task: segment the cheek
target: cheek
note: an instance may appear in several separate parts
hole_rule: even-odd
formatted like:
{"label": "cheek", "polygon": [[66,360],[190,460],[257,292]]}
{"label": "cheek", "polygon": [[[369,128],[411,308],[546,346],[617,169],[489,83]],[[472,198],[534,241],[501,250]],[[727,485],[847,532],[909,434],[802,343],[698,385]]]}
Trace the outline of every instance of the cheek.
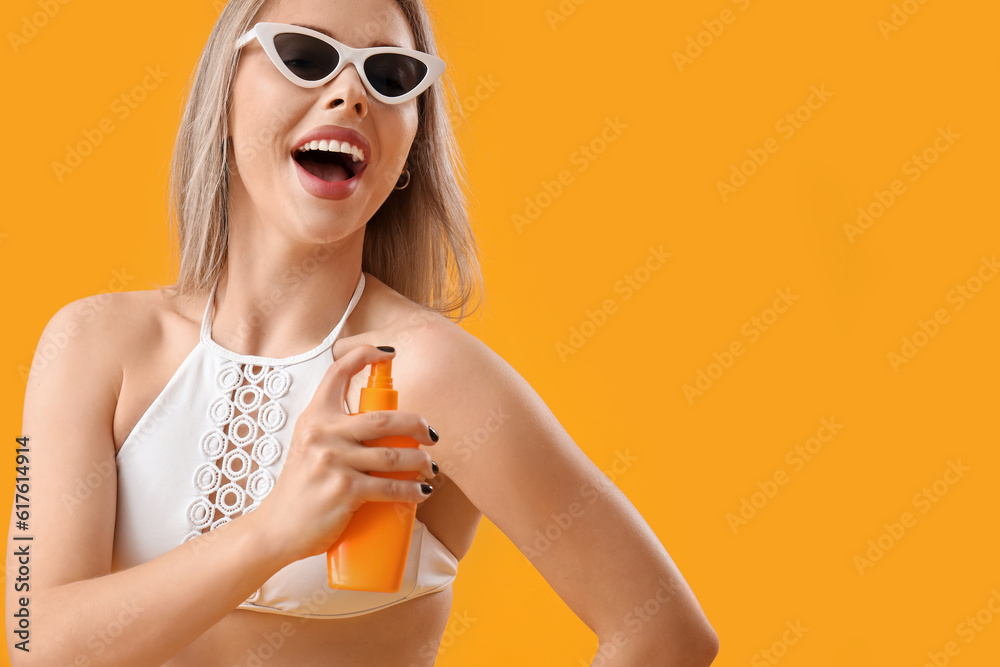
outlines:
{"label": "cheek", "polygon": [[274,87],[255,81],[253,76],[247,76],[235,82],[229,130],[233,140],[233,150],[239,166],[245,170],[254,168],[251,164],[266,156],[283,157],[288,130],[294,123],[294,119],[300,112],[294,96],[279,96]]}
{"label": "cheek", "polygon": [[404,136],[406,145],[411,145],[418,128],[418,114],[416,100],[406,105],[402,119],[402,132]]}
{"label": "cheek", "polygon": [[385,153],[393,167],[397,166],[401,169],[408,155],[418,127],[418,117],[415,103],[411,102],[404,105],[389,118],[385,118],[381,125],[385,131],[380,133],[380,142],[385,148]]}

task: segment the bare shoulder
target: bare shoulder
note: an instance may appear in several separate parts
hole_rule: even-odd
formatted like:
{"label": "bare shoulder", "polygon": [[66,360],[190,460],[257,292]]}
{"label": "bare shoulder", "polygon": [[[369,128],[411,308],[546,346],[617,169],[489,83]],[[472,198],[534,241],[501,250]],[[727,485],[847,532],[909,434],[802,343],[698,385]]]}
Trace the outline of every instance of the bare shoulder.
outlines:
{"label": "bare shoulder", "polygon": [[29,390],[50,376],[61,381],[72,378],[101,391],[108,391],[117,396],[124,368],[130,353],[162,327],[165,299],[159,290],[148,290],[97,294],[78,299],[64,305],[50,318],[39,338],[29,376]]}
{"label": "bare shoulder", "polygon": [[[399,392],[399,408],[423,415],[442,437],[433,449],[433,455],[449,477],[461,478],[460,469],[466,472],[463,485],[476,482],[481,478],[469,475],[472,460],[486,461],[487,457],[472,455],[487,449],[513,451],[509,444],[515,431],[520,428],[531,432],[519,434],[528,438],[521,446],[527,446],[531,438],[544,431],[554,432],[560,430],[557,420],[528,381],[496,351],[451,319],[392,292],[387,298],[395,304],[390,325],[375,331],[369,342],[376,345],[386,344],[396,348],[392,372],[394,384]],[[491,473],[484,470],[483,474],[501,474],[501,469],[494,468]]]}
{"label": "bare shoulder", "polygon": [[99,356],[103,366],[110,360],[105,355],[116,357],[118,339],[125,333],[131,319],[128,314],[134,312],[136,303],[141,300],[140,293],[104,293],[80,298],[66,304],[52,316],[41,333],[32,366],[33,373],[41,373],[50,368],[61,352],[87,352],[88,357]]}
{"label": "bare shoulder", "polygon": [[480,391],[500,388],[521,379],[516,371],[499,355],[488,346],[453,320],[433,310],[411,301],[377,279],[367,276],[366,291],[373,291],[371,311],[378,311],[378,316],[365,315],[370,319],[362,326],[367,330],[365,335],[356,337],[358,342],[392,346],[397,348],[393,363],[393,375],[397,382],[406,382],[408,376],[423,387],[433,386],[438,394],[450,399],[474,384]]}

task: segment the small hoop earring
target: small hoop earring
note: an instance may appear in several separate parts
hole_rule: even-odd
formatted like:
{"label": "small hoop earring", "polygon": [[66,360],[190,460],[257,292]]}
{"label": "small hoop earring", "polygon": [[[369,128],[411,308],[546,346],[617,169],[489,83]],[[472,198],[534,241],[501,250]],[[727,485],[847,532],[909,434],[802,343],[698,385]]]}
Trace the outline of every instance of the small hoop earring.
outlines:
{"label": "small hoop earring", "polygon": [[[410,174],[408,168],[404,168],[404,172],[397,181],[397,183],[394,189],[399,190],[405,189],[410,183]],[[405,181],[401,186],[400,183],[405,175]]]}

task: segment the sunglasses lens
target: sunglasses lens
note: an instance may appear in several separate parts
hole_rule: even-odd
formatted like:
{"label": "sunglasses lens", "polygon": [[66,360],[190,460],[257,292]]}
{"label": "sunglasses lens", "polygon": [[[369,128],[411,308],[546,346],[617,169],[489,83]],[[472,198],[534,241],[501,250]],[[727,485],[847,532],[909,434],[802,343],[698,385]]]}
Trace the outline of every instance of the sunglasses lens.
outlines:
{"label": "sunglasses lens", "polygon": [[399,54],[384,53],[373,55],[366,59],[364,65],[365,73],[370,83],[379,93],[388,97],[399,97],[411,91],[421,83],[426,75],[428,70],[425,64],[414,58]]}
{"label": "sunglasses lens", "polygon": [[275,49],[283,62],[293,74],[307,81],[315,81],[321,79],[333,71],[339,61],[339,54],[332,46],[310,36],[293,33],[282,33],[274,36],[273,42]]}

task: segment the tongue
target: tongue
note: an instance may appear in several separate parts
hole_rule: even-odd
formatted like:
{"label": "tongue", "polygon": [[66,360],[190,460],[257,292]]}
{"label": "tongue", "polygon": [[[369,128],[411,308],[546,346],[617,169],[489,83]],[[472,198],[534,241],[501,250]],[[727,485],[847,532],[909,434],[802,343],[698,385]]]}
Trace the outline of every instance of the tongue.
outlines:
{"label": "tongue", "polygon": [[352,176],[345,167],[335,163],[320,163],[315,161],[308,160],[300,162],[304,169],[313,175],[318,177],[327,182],[338,182],[348,180]]}

